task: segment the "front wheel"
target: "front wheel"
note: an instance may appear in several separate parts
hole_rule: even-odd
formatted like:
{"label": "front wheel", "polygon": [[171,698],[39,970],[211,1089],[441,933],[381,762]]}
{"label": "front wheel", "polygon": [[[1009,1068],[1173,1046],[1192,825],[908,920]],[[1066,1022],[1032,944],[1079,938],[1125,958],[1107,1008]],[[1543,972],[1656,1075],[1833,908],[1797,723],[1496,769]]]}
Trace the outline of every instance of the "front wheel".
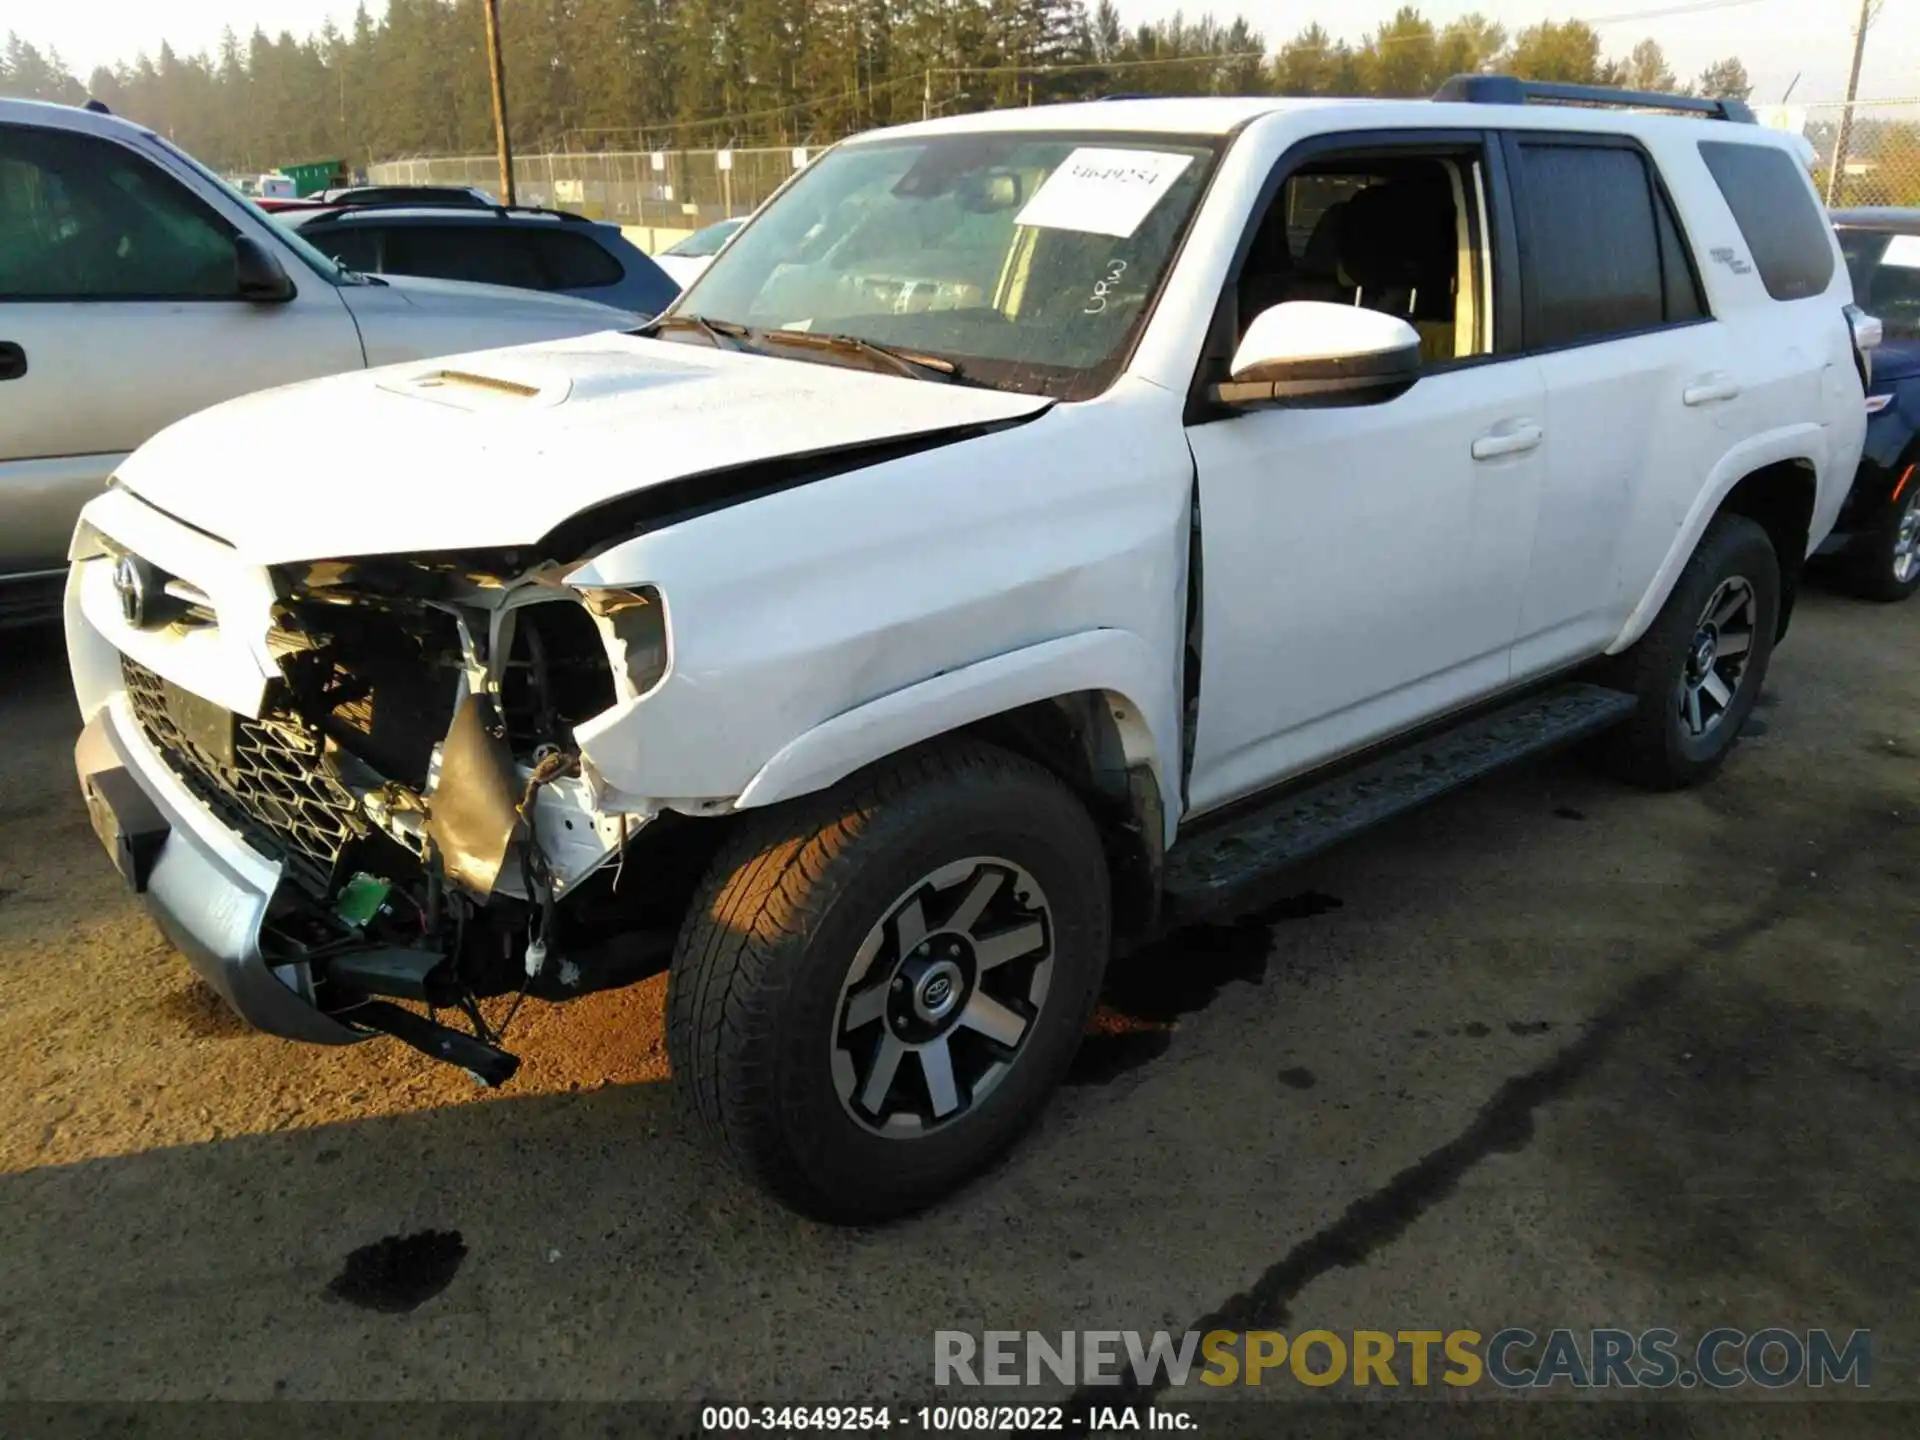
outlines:
{"label": "front wheel", "polygon": [[1633,783],[1658,790],[1690,785],[1712,773],[1731,751],[1760,693],[1778,629],[1781,589],[1779,561],[1767,533],[1751,518],[1723,514],[1712,521],[1654,623],[1636,644],[1602,666],[1605,681],[1638,697],[1639,706],[1627,721],[1601,738],[1597,750],[1608,769]]}
{"label": "front wheel", "polygon": [[820,795],[750,818],[714,862],[679,939],[669,979],[668,1042],[673,1075],[709,1132],[753,1181],[801,1211],[835,1221],[875,1221],[913,1210],[954,1188],[1012,1141],[1064,1075],[1096,999],[1109,945],[1109,879],[1099,835],[1077,798],[1047,771],[1004,751],[969,743],[931,749],[882,765]]}

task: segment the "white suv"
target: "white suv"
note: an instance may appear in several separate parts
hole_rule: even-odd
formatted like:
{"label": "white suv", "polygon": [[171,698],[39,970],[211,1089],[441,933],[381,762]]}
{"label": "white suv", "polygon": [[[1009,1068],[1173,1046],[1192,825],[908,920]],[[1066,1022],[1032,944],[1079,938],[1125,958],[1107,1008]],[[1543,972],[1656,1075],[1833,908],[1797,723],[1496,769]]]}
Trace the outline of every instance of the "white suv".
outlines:
{"label": "white suv", "polygon": [[[636,323],[637,316],[581,300],[482,286],[352,274],[273,221],[212,173],[145,127],[88,109],[0,98],[0,621],[30,613],[42,579],[57,583],[76,516],[126,454],[168,423],[221,400],[272,385],[423,356],[581,334]],[[330,446],[353,439],[350,416],[257,439],[273,447]]]}
{"label": "white suv", "polygon": [[[565,996],[670,966],[669,1057],[710,1131],[763,1186],[817,1215],[869,1219],[928,1202],[977,1168],[1033,1115],[1077,1047],[1112,949],[1223,903],[1280,865],[1514,757],[1580,738],[1639,784],[1686,785],[1723,760],[1755,700],[1807,554],[1830,528],[1862,447],[1866,322],[1789,140],[1731,119],[1543,105],[1515,82],[1473,81],[1438,103],[1182,99],[1007,110],[861,136],[818,158],[747,226],[648,336],[610,335],[341,377],[229,403],[170,429],[128,460],[75,535],[67,627],[84,728],[77,765],[103,840],[197,970],[263,1029],[335,1043],[382,1031],[498,1082],[515,1066],[497,1031],[511,993]],[[305,449],[260,464],[253,442],[325,422],[362,436],[353,466]]]}

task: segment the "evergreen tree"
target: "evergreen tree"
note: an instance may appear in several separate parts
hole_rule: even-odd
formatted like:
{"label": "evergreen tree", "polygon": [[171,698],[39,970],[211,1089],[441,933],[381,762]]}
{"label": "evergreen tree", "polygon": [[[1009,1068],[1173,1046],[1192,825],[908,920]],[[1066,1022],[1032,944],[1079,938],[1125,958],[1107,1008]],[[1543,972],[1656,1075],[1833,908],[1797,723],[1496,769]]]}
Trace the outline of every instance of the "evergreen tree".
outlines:
{"label": "evergreen tree", "polygon": [[[1167,94],[1427,95],[1450,74],[1503,69],[1538,78],[1671,89],[1675,81],[1657,44],[1645,40],[1620,63],[1606,59],[1597,32],[1579,21],[1533,25],[1512,40],[1487,17],[1471,13],[1438,28],[1411,3],[1355,45],[1314,23],[1273,52],[1243,15],[1179,14],[1128,28],[1116,0],[502,0],[498,0],[513,134],[524,157],[552,148],[665,149],[825,143],[858,129],[1003,105],[1039,104],[1123,92]],[[57,56],[11,34],[0,48],[0,93],[80,103],[90,91],[115,111],[152,126],[210,164],[249,173],[303,160],[340,159],[352,165],[425,154],[487,154],[494,137],[481,0],[387,0],[380,8],[362,2],[343,31],[328,24],[311,36],[224,33],[211,55],[182,55],[170,46],[92,74],[83,88]],[[1745,96],[1751,85],[1737,58],[1712,65],[1697,83],[1704,94]],[[544,189],[545,173],[530,165],[520,177],[532,194]]]}
{"label": "evergreen tree", "polygon": [[1738,58],[1730,57],[1706,67],[1697,81],[1699,93],[1709,98],[1747,100],[1753,88],[1743,64]]}
{"label": "evergreen tree", "polygon": [[1657,92],[1674,92],[1680,89],[1679,82],[1667,63],[1663,51],[1655,40],[1649,38],[1641,41],[1630,53],[1625,63],[1622,83],[1629,89]]}
{"label": "evergreen tree", "polygon": [[1572,20],[1564,22],[1544,22],[1520,31],[1505,62],[1512,73],[1528,79],[1583,84],[1617,84],[1621,70],[1603,59],[1599,34],[1586,22]]}

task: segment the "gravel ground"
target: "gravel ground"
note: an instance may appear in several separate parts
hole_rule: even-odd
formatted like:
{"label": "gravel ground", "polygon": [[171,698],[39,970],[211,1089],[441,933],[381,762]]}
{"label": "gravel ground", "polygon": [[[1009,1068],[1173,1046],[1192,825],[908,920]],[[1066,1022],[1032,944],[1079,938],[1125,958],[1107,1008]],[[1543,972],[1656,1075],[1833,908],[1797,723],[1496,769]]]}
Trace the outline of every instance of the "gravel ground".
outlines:
{"label": "gravel ground", "polygon": [[[498,1095],[385,1039],[344,1050],[298,1047],[241,1028],[165,945],[99,853],[74,788],[69,749],[77,729],[54,636],[5,636],[0,807],[0,1398],[763,1399],[859,1401],[929,1395],[936,1329],[1402,1328],[1816,1326],[1874,1331],[1874,1396],[1914,1398],[1920,1256],[1911,1236],[1920,1177],[1920,724],[1920,604],[1879,610],[1815,591],[1806,598],[1744,745],[1714,784],[1675,796],[1633,794],[1558,758],[1485,783],[1299,870],[1264,912],[1179,934],[1118,970],[1071,1084],[1007,1161],[932,1214],[878,1229],[839,1231],[798,1220],[747,1191],[695,1142],[665,1086],[661,979],[559,1008],[529,1003],[516,1026],[521,1075]],[[1688,1404],[1631,1433],[1805,1433],[1807,1411]],[[1914,1411],[1831,1401],[1850,1428],[1914,1434]],[[372,1273],[348,1258],[385,1238],[422,1235],[398,1267]]]}

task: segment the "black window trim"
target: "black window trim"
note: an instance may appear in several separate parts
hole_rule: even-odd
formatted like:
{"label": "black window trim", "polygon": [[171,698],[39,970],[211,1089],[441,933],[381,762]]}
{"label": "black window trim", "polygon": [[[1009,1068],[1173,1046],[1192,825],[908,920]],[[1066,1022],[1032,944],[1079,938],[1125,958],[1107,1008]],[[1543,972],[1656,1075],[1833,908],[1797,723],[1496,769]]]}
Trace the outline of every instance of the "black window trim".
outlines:
{"label": "black window trim", "polygon": [[[146,153],[116,136],[63,126],[38,125],[13,121],[0,121],[0,130],[53,135],[112,146],[139,161],[181,197],[210,224],[211,228],[233,242],[241,236],[242,230]],[[15,296],[0,292],[0,306],[44,304],[233,304],[250,305],[255,304],[237,290],[231,295],[190,295],[140,292],[110,295],[62,294]],[[298,289],[289,270],[288,277],[295,293],[287,299],[297,298]]]}
{"label": "black window trim", "polygon": [[[1197,361],[1183,414],[1183,424],[1191,426],[1240,417],[1248,412],[1218,404],[1208,393],[1223,377],[1238,339],[1238,283],[1259,227],[1287,180],[1306,164],[1328,158],[1411,157],[1459,158],[1465,151],[1477,153],[1486,187],[1485,225],[1491,233],[1477,236],[1481,253],[1491,254],[1493,274],[1493,345],[1490,353],[1456,358],[1422,367],[1422,379],[1516,359],[1519,315],[1518,262],[1510,197],[1497,132],[1489,128],[1404,127],[1387,129],[1332,131],[1301,138],[1281,153],[1265,176],[1241,231]],[[1481,218],[1474,214],[1469,223],[1477,227]]]}
{"label": "black window trim", "polygon": [[[1636,136],[1613,133],[1545,130],[1501,130],[1501,147],[1506,162],[1508,191],[1518,249],[1516,266],[1522,300],[1518,310],[1519,354],[1536,356],[1613,343],[1717,321],[1684,222],[1653,156]],[[1654,214],[1656,252],[1661,258],[1662,309],[1666,308],[1666,271],[1658,209],[1663,203],[1674,228],[1701,312],[1698,316],[1544,345],[1531,344],[1527,333],[1534,323],[1530,267],[1527,261],[1524,228],[1518,222],[1519,201],[1513,177],[1524,177],[1524,162],[1520,152],[1528,144],[1566,148],[1620,149],[1638,155],[1650,188],[1649,198]]]}

